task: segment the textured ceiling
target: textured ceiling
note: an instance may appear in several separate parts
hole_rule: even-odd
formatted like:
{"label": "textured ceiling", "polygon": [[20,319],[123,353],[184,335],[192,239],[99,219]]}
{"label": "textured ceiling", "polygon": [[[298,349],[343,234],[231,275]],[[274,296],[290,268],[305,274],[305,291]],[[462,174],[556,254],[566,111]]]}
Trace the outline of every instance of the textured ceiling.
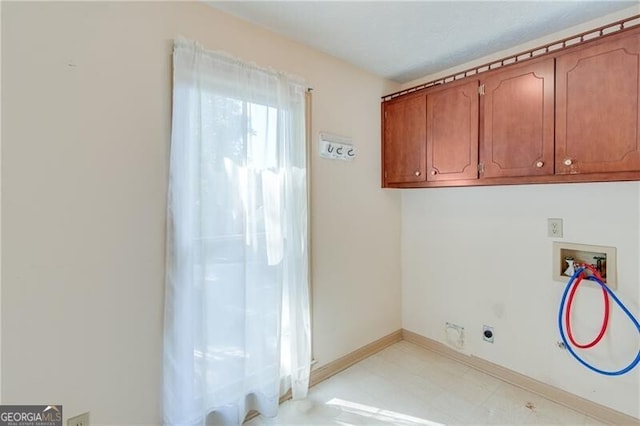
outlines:
{"label": "textured ceiling", "polygon": [[622,9],[637,6],[640,14],[640,3],[636,1],[540,1],[378,1],[374,2],[360,1],[349,2],[317,1],[284,2],[278,1],[208,1],[209,5],[344,60],[378,75],[402,83],[450,68]]}

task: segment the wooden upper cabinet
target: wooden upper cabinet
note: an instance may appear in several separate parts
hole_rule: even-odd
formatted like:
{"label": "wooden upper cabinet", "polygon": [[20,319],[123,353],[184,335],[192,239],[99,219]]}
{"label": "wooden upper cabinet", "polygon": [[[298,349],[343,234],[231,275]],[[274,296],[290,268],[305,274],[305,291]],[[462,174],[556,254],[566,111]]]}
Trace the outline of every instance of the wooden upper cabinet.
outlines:
{"label": "wooden upper cabinet", "polygon": [[556,69],[556,174],[640,171],[640,110],[639,106],[640,56],[640,34],[603,40],[594,45],[581,46],[557,58]]}
{"label": "wooden upper cabinet", "polygon": [[478,99],[478,81],[476,80],[429,92],[427,96],[427,122],[426,126],[427,138],[427,181],[470,179],[477,179],[478,167],[478,116],[479,112]]}
{"label": "wooden upper cabinet", "polygon": [[605,27],[427,83],[386,96],[383,105],[383,187],[429,187],[640,180],[640,25],[623,29],[621,21]]}
{"label": "wooden upper cabinet", "polygon": [[541,61],[529,62],[496,71],[481,81],[481,137],[480,148],[481,178],[551,175],[554,173],[554,61],[552,57]]}
{"label": "wooden upper cabinet", "polygon": [[426,94],[419,94],[383,102],[383,186],[396,183],[426,182]]}

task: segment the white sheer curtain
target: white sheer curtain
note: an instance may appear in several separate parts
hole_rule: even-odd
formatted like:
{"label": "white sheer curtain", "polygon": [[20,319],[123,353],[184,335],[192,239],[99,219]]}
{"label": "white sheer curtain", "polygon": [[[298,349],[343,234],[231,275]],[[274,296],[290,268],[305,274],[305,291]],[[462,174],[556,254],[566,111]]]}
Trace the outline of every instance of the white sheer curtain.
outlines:
{"label": "white sheer curtain", "polygon": [[280,73],[243,63],[226,55],[207,51],[192,41],[176,40],[174,46],[173,114],[168,203],[167,264],[165,307],[163,407],[165,425],[240,425],[248,410],[254,409],[269,417],[276,414],[280,395],[291,385],[294,398],[305,398],[308,386],[310,362],[310,338],[308,278],[306,152],[305,139],[305,87],[301,82]]}

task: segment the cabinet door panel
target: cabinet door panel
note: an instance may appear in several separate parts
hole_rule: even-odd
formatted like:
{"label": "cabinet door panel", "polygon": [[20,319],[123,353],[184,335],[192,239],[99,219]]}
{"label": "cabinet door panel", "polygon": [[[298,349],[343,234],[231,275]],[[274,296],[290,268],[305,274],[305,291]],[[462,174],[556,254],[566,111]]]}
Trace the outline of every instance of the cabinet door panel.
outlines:
{"label": "cabinet door panel", "polygon": [[477,178],[478,151],[478,80],[427,94],[427,145],[428,181],[463,179],[470,179]]}
{"label": "cabinet door panel", "polygon": [[551,58],[543,61],[505,69],[484,79],[484,94],[481,98],[482,119],[481,142],[481,162],[485,168],[482,177],[504,177],[549,175],[554,173],[554,60]]}
{"label": "cabinet door panel", "polygon": [[580,49],[557,58],[556,79],[557,100],[556,119],[556,174],[635,171],[640,170],[640,148],[639,144],[640,124],[639,92],[640,72],[640,35],[633,35]]}
{"label": "cabinet door panel", "polygon": [[384,104],[384,132],[383,136],[384,172],[384,183],[402,183],[421,182],[425,181],[426,149],[425,141],[426,125],[426,95],[418,96],[390,101]]}

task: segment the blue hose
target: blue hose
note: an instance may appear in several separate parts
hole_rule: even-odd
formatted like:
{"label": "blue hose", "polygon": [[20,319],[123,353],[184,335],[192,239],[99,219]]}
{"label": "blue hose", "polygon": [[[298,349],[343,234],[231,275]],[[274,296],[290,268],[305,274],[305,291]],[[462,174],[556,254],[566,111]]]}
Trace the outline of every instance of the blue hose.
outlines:
{"label": "blue hose", "polygon": [[[573,349],[566,338],[562,322],[567,296],[575,280],[586,269],[580,266],[575,272],[568,282],[566,286],[561,300],[558,318],[558,325],[561,337],[567,349],[572,356],[583,365],[594,372],[604,375],[611,376],[615,376],[622,375],[630,371],[640,363],[640,349],[635,359],[629,365],[622,369],[617,371],[605,371],[597,368],[589,364],[578,355]],[[598,283],[609,295],[623,311],[636,327],[640,334],[640,324],[637,320],[620,300],[616,296],[607,285],[595,276],[589,276],[585,279]]]}

